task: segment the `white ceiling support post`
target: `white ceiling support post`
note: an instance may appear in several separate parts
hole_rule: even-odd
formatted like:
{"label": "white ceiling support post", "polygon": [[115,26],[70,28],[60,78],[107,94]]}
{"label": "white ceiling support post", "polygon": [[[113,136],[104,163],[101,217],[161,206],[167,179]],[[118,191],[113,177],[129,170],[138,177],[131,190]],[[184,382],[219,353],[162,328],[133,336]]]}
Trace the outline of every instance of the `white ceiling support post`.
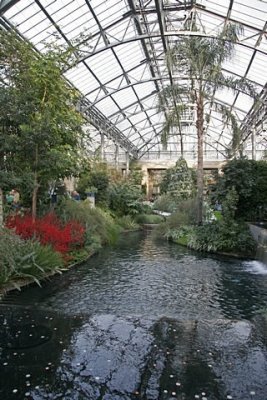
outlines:
{"label": "white ceiling support post", "polygon": [[256,129],[254,125],[252,128],[251,138],[252,146],[252,160],[256,160]]}
{"label": "white ceiling support post", "polygon": [[130,175],[129,174],[129,152],[126,152],[126,176]]}
{"label": "white ceiling support post", "polygon": [[117,171],[119,168],[119,145],[117,144],[115,144],[115,167]]}
{"label": "white ceiling support post", "polygon": [[105,157],[105,149],[104,151],[105,143],[105,139],[104,134],[103,132],[99,133],[101,134],[101,141],[100,150],[101,160],[104,161]]}

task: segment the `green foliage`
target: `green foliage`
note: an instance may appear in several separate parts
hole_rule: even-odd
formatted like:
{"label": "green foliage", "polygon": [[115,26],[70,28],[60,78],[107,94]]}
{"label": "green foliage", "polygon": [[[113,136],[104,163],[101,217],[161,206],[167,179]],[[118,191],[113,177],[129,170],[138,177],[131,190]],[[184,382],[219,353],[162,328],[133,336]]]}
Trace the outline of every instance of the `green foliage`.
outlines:
{"label": "green foliage", "polygon": [[124,230],[136,230],[140,227],[139,226],[133,218],[129,215],[125,215],[118,218],[116,218],[116,223]]}
{"label": "green foliage", "polygon": [[172,231],[175,236],[175,232],[180,231],[183,227],[188,225],[192,225],[196,223],[196,199],[189,199],[181,202],[178,205],[177,211],[172,214],[167,218],[165,223],[160,224],[156,229],[154,234],[158,237],[163,237],[172,238]]}
{"label": "green foliage", "polygon": [[41,186],[48,186],[49,181],[77,173],[80,160],[79,150],[84,133],[81,128],[83,120],[76,108],[76,104],[78,100],[78,93],[72,89],[62,77],[62,71],[71,58],[73,53],[70,49],[56,48],[47,48],[45,53],[40,57],[27,42],[20,40],[15,33],[1,30],[0,35],[0,63],[5,66],[1,71],[2,76],[11,86],[1,86],[0,105],[1,138],[5,143],[0,159],[0,167],[5,182],[14,176],[24,180],[28,177],[28,185],[36,194]]}
{"label": "green foliage", "polygon": [[238,197],[235,189],[231,189],[225,199],[223,206],[225,213],[224,218],[198,226],[194,225],[196,221],[196,201],[192,200],[185,201],[179,204],[179,210],[167,218],[166,222],[160,225],[155,231],[156,237],[164,237],[178,243],[182,244],[199,251],[237,253],[246,256],[254,255],[256,247],[256,245],[251,235],[247,225],[234,219]]}
{"label": "green foliage", "polygon": [[73,220],[79,222],[84,226],[86,230],[85,237],[85,244],[92,246],[96,245],[99,249],[99,245],[108,244],[113,244],[117,241],[120,230],[119,226],[115,222],[113,218],[109,213],[104,211],[99,208],[91,208],[90,204],[86,201],[75,202],[75,201],[69,199],[65,199],[60,206],[56,211],[59,218],[66,223],[67,222]]}
{"label": "green foliage", "polygon": [[39,284],[40,279],[44,278],[47,274],[60,271],[63,267],[63,260],[61,255],[53,250],[50,246],[43,246],[38,242],[31,240],[25,241],[7,229],[0,229],[0,250],[1,254],[0,263],[0,285],[17,279],[24,278],[32,279]]}
{"label": "green foliage", "polygon": [[218,219],[218,221],[222,220],[223,216],[222,217],[222,212],[220,211],[214,211],[214,215],[217,221]]}
{"label": "green foliage", "polygon": [[[166,142],[173,128],[179,131],[180,124],[185,108],[184,104],[186,100],[191,103],[197,104],[198,109],[202,108],[204,98],[219,112],[223,115],[224,121],[231,126],[235,136],[234,150],[237,150],[240,142],[237,143],[238,133],[237,135],[238,128],[235,117],[227,107],[215,100],[213,94],[215,89],[227,88],[235,92],[240,89],[249,95],[255,96],[255,90],[252,84],[243,79],[229,78],[222,73],[222,65],[224,61],[231,59],[234,51],[234,43],[238,40],[239,26],[232,24],[227,24],[227,26],[217,34],[217,37],[206,37],[192,36],[180,38],[170,50],[167,55],[167,62],[170,68],[179,73],[186,70],[191,83],[185,87],[184,83],[167,87],[160,93],[159,100],[159,109],[166,112],[166,108],[171,110],[168,114],[162,134],[162,139]],[[203,130],[204,119],[209,120],[203,115],[198,127],[199,134]],[[166,107],[166,101],[170,106]]]}
{"label": "green foliage", "polygon": [[[213,197],[214,199],[218,199],[222,202],[234,186],[238,196],[235,213],[236,217],[248,220],[260,220],[267,217],[267,162],[244,159],[235,159],[228,162],[223,169],[223,175],[219,178],[217,183],[214,188]],[[225,214],[226,211],[224,206],[223,213]]]}
{"label": "green foliage", "polygon": [[130,182],[126,181],[122,181],[115,183],[111,184],[109,188],[109,206],[111,210],[115,212],[118,216],[127,215],[135,215],[143,212],[142,196],[141,189]]}
{"label": "green foliage", "polygon": [[227,193],[225,198],[222,203],[223,212],[223,216],[225,221],[232,221],[235,219],[236,215],[237,205],[239,197],[235,187],[232,187]]}
{"label": "green foliage", "polygon": [[214,252],[219,251],[237,253],[250,256],[255,253],[256,245],[250,233],[248,226],[244,222],[235,220],[235,216],[238,200],[238,196],[235,189],[231,188],[227,194],[222,205],[224,211],[222,219],[195,228],[189,237],[188,246],[196,250],[203,251]]}
{"label": "green foliage", "polygon": [[80,175],[77,188],[78,192],[82,195],[82,199],[86,197],[87,188],[94,187],[98,190],[94,191],[97,193],[96,198],[96,205],[102,204],[106,204],[108,200],[108,194],[109,178],[107,166],[106,164],[97,162],[91,163],[88,169],[83,171]]}
{"label": "green foliage", "polygon": [[[185,224],[185,225],[189,224],[193,224],[192,225],[196,223],[197,203],[197,202],[196,198],[189,198],[191,199],[184,200],[179,203],[177,208],[176,217],[178,219],[180,214],[180,225]],[[175,217],[174,215],[169,218],[174,219]],[[181,221],[183,218],[183,224]]]}
{"label": "green foliage", "polygon": [[159,211],[172,213],[176,210],[177,206],[177,202],[176,201],[171,194],[166,194],[168,193],[161,195],[156,199],[156,200],[153,205],[153,207],[155,210],[159,210]]}
{"label": "green foliage", "polygon": [[189,237],[188,246],[193,249],[200,251],[213,252],[223,252],[240,254],[243,256],[255,256],[256,244],[252,237],[246,224],[232,221],[230,224],[226,224],[222,221],[216,221],[211,223],[195,227]]}
{"label": "green foliage", "polygon": [[69,252],[68,255],[71,261],[71,263],[72,265],[78,263],[80,263],[88,259],[91,255],[97,251],[102,247],[100,242],[96,240],[89,246],[90,245],[88,245],[81,249],[79,249]]}
{"label": "green foliage", "polygon": [[170,194],[174,197],[176,201],[187,199],[191,197],[195,194],[196,187],[195,186],[195,178],[194,174],[192,170],[188,168],[186,161],[181,158],[176,162],[176,165],[172,168],[167,169],[160,184],[160,189],[161,193],[166,193]]}
{"label": "green foliage", "polygon": [[134,161],[130,163],[130,170],[129,179],[132,183],[134,185],[141,185],[142,183],[143,173],[141,168],[138,164],[137,166]]}
{"label": "green foliage", "polygon": [[163,236],[169,240],[173,240],[172,241],[182,245],[187,246],[189,238],[194,228],[191,226],[184,225],[177,228],[167,230]]}
{"label": "green foliage", "polygon": [[164,217],[160,216],[161,215],[149,214],[140,214],[136,216],[135,219],[138,224],[158,224],[164,221]]}
{"label": "green foliage", "polygon": [[227,89],[235,93],[241,90],[250,96],[257,98],[257,94],[255,88],[243,78],[228,78],[223,72],[223,63],[232,58],[241,28],[236,25],[228,23],[224,25],[223,29],[219,31],[216,37],[192,35],[182,37],[177,39],[167,55],[167,61],[169,68],[178,74],[182,73],[188,76],[188,82],[183,81],[164,88],[159,94],[158,109],[166,114],[166,110],[171,110],[167,114],[166,122],[162,132],[162,139],[165,145],[171,134],[180,134],[181,152],[183,151],[182,132],[181,120],[184,112],[184,107],[180,107],[185,103],[195,104],[197,117],[196,124],[198,143],[198,162],[197,185],[198,211],[198,223],[202,223],[203,217],[203,212],[202,208],[204,195],[203,190],[204,185],[203,166],[203,150],[205,121],[209,121],[209,116],[204,115],[206,110],[208,114],[211,107],[222,114],[223,120],[233,133],[233,138],[229,152],[232,155],[236,152],[241,150],[241,137],[240,130],[235,117],[231,110],[215,99],[214,94],[216,90]]}

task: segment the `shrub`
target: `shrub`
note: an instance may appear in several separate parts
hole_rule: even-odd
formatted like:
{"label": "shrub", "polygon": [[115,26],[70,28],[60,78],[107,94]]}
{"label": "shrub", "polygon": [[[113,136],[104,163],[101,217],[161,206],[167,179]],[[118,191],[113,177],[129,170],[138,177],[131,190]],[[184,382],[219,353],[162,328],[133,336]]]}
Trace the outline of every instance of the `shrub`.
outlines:
{"label": "shrub", "polygon": [[217,221],[201,226],[195,227],[189,236],[188,246],[196,250],[201,251],[213,252],[220,251],[233,253],[237,252],[249,256],[255,254],[256,244],[251,235],[248,226],[241,222],[232,221],[231,223],[225,223],[223,219],[222,221]]}
{"label": "shrub", "polygon": [[109,191],[109,205],[110,209],[120,216],[125,215],[135,215],[139,213],[143,212],[142,195],[140,187],[134,186],[131,182],[123,181],[122,182],[114,183],[110,186]]}
{"label": "shrub", "polygon": [[169,194],[164,194],[160,196],[159,196],[154,203],[153,208],[160,211],[173,213],[177,208],[177,201]]}
{"label": "shrub", "polygon": [[164,237],[175,242],[179,244],[186,245],[188,245],[188,241],[191,234],[194,228],[193,226],[187,226],[185,225],[178,228],[170,229],[165,232]]}
{"label": "shrub", "polygon": [[160,189],[161,193],[169,193],[178,201],[186,199],[193,197],[196,191],[195,176],[193,170],[189,169],[187,163],[184,159],[181,158],[177,161],[175,166],[166,170],[163,176],[162,181],[160,185]]}
{"label": "shrub", "polygon": [[0,284],[3,284],[15,279],[22,278],[30,278],[34,280],[38,283],[41,278],[45,277],[48,273],[60,271],[62,268],[64,263],[61,255],[53,250],[51,246],[42,246],[39,242],[32,240],[24,240],[8,229],[0,229],[0,250],[1,254],[0,261]]}
{"label": "shrub", "polygon": [[160,216],[161,215],[149,214],[140,214],[135,217],[136,222],[140,224],[158,224],[164,221],[164,217]]}
{"label": "shrub", "polygon": [[238,200],[235,213],[237,217],[247,220],[260,220],[267,217],[267,204],[266,200],[267,196],[267,162],[263,160],[259,161],[246,159],[233,159],[226,164],[223,169],[223,175],[219,177],[217,184],[213,187],[214,191],[212,195],[214,202],[217,198],[221,203],[233,186],[238,194]]}
{"label": "shrub", "polygon": [[82,198],[86,198],[87,187],[94,187],[97,189],[96,204],[103,203],[107,203],[107,197],[109,181],[108,172],[106,168],[105,164],[99,164],[95,163],[90,172],[86,172],[80,176],[78,183],[78,187],[77,188],[78,192],[82,194]]}
{"label": "shrub", "polygon": [[191,225],[195,224],[196,218],[196,199],[189,199],[180,202],[177,206],[177,210],[167,218],[165,222],[159,225],[155,230],[154,236],[159,237],[166,237],[171,238],[171,232],[181,228],[183,226]]}
{"label": "shrub", "polygon": [[83,226],[74,220],[68,221],[68,223],[63,226],[55,214],[51,213],[46,215],[42,218],[38,218],[34,221],[30,215],[21,216],[17,215],[8,217],[6,224],[7,228],[14,229],[15,233],[24,239],[29,239],[34,238],[44,245],[50,244],[53,248],[55,250],[62,253],[66,253],[73,249],[82,247],[84,243],[84,238],[85,230]]}
{"label": "shrub", "polygon": [[136,223],[136,221],[129,215],[125,215],[127,216],[123,216],[116,219],[117,224],[125,230],[137,230],[139,227],[138,223]]}
{"label": "shrub", "polygon": [[108,212],[101,209],[97,207],[92,208],[90,204],[86,201],[76,202],[69,199],[66,199],[59,209],[57,211],[59,217],[63,222],[63,223],[67,224],[71,221],[75,220],[84,227],[85,233],[85,245],[92,245],[95,243],[108,244],[112,244],[116,242],[120,231],[120,227],[116,224],[112,216]]}

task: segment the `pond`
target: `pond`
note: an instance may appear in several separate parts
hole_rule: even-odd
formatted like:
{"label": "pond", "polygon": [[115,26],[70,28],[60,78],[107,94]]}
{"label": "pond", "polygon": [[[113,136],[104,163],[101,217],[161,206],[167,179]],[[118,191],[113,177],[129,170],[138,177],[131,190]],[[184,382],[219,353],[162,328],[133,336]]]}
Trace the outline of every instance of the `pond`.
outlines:
{"label": "pond", "polygon": [[205,256],[174,244],[154,240],[151,232],[125,233],[116,247],[104,249],[85,263],[45,283],[41,289],[36,286],[8,293],[0,305],[0,399],[56,399],[73,400],[86,399],[99,400],[142,399],[151,400],[188,399],[217,400],[227,399],[248,400],[267,400],[267,267],[256,261],[248,261],[211,256]]}

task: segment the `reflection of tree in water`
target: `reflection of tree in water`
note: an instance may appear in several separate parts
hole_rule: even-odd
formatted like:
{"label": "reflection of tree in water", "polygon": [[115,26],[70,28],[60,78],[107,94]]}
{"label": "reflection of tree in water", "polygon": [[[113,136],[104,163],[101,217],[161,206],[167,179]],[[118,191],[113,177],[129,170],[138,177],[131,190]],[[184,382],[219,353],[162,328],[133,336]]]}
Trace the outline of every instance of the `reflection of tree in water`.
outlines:
{"label": "reflection of tree in water", "polygon": [[161,347],[157,355],[161,372],[151,370],[147,372],[147,381],[155,381],[155,377],[159,376],[159,399],[169,399],[169,395],[174,394],[174,398],[183,399],[191,399],[198,395],[199,398],[206,397],[210,400],[221,400],[231,396],[236,399],[251,400],[255,392],[258,399],[265,400],[267,391],[267,371],[266,348],[262,349],[262,344],[266,342],[267,335],[262,320],[260,333],[255,325],[247,321],[216,320],[198,321],[180,321],[164,318],[155,324],[154,328],[155,342]]}
{"label": "reflection of tree in water", "polygon": [[159,375],[159,399],[169,399],[170,395],[177,399],[192,399],[196,395],[203,397],[200,393],[209,393],[209,399],[220,399],[219,392],[220,392],[217,377],[208,365],[208,358],[202,358],[198,351],[197,343],[198,335],[198,321],[185,321],[183,322],[171,319],[163,318],[155,324],[154,328],[155,342],[158,343],[159,349],[157,356],[157,361],[153,364],[161,366],[161,374],[158,368],[150,370],[151,375],[150,380],[153,381],[153,374]]}
{"label": "reflection of tree in water", "polygon": [[[45,342],[32,348],[15,349],[8,346],[1,348],[1,378],[2,398],[6,400],[19,399],[29,398],[34,400],[51,399],[78,400],[82,399],[99,400],[131,400],[138,399],[147,400],[192,399],[195,395],[212,400],[223,400],[229,393],[235,399],[250,400],[250,390],[257,390],[257,400],[266,400],[267,384],[266,380],[267,372],[266,349],[263,351],[261,336],[266,336],[263,324],[260,334],[249,321],[218,320],[214,321],[179,321],[165,317],[158,320],[141,319],[137,317],[120,317],[113,315],[99,315],[67,318],[38,310],[27,310],[18,307],[3,310],[0,322],[20,327],[24,324],[29,328],[29,321],[33,326],[29,330],[44,326],[51,337]],[[13,393],[14,388],[19,392]]]}

